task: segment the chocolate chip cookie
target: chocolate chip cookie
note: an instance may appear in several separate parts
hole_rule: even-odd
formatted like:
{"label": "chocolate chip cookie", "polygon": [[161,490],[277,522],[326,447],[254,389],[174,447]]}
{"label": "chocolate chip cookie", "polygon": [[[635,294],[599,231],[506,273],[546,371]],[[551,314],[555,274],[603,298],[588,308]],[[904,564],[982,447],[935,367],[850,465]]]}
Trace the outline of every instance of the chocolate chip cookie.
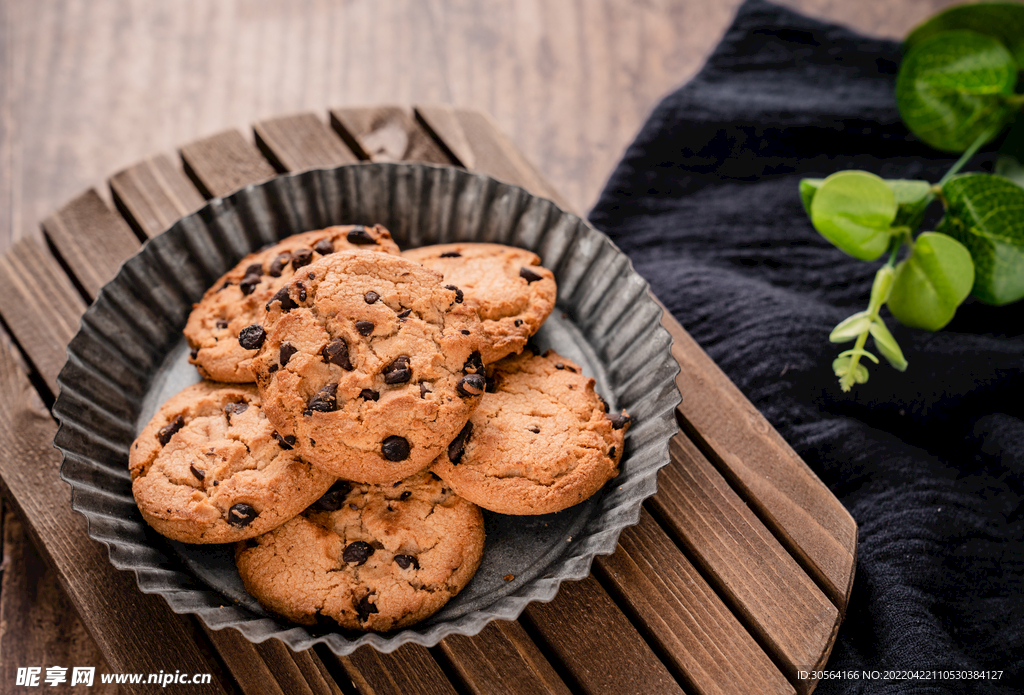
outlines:
{"label": "chocolate chip cookie", "polygon": [[369,483],[393,483],[427,467],[464,426],[484,390],[484,379],[472,354],[481,328],[474,312],[465,307],[458,288],[444,286],[441,275],[405,258],[383,254],[338,252],[305,267],[268,302],[266,320],[242,331],[239,339],[260,350],[252,363],[267,415],[282,434],[296,439],[296,448],[306,460],[341,478]]}
{"label": "chocolate chip cookie", "polygon": [[236,565],[248,592],[268,609],[298,623],[312,625],[326,617],[349,629],[384,631],[408,626],[433,614],[465,587],[479,567],[484,545],[483,519],[479,508],[452,493],[439,479],[427,472],[421,472],[395,485],[378,486],[339,482],[324,497],[299,516],[274,531],[236,546]]}
{"label": "chocolate chip cookie", "polygon": [[432,468],[458,494],[484,508],[504,514],[525,515],[556,512],[586,500],[617,474],[630,417],[624,413],[611,413],[594,388],[595,380],[583,375],[579,366],[551,351],[539,356],[528,350],[490,366],[490,382],[480,404],[463,430],[455,437]]}
{"label": "chocolate chip cookie", "polygon": [[556,299],[556,285],[552,271],[541,267],[538,255],[524,249],[489,243],[454,243],[407,250],[403,255],[443,274],[445,284],[455,285],[462,291],[465,305],[475,311],[481,320],[483,334],[479,350],[483,363],[488,364],[522,350],[530,336],[535,333],[553,309]]}
{"label": "chocolate chip cookie", "polygon": [[275,245],[249,255],[216,282],[193,308],[184,331],[185,336],[192,350],[191,360],[203,377],[225,382],[243,383],[255,381],[249,365],[254,352],[240,345],[238,338],[243,329],[262,320],[267,301],[302,268],[312,262],[335,251],[370,250],[398,255],[399,250],[386,229],[379,225],[368,227],[358,225],[331,227],[288,237]]}
{"label": "chocolate chip cookie", "polygon": [[306,462],[293,450],[293,441],[277,432],[263,414],[257,389],[251,385],[232,385],[205,381],[186,388],[164,404],[131,446],[129,457],[133,493],[144,519],[162,535],[187,543],[228,543],[265,533],[297,515],[328,490],[336,478]]}

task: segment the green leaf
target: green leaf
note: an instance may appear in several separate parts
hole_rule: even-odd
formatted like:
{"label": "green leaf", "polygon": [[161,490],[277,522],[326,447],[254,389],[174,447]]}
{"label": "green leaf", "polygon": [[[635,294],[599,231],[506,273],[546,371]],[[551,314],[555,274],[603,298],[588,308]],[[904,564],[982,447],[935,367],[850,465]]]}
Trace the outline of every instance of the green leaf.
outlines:
{"label": "green leaf", "polygon": [[892,188],[897,204],[897,214],[894,222],[894,226],[909,226],[913,231],[919,227],[923,219],[926,208],[933,198],[931,194],[931,185],[928,181],[899,179],[885,181]]}
{"label": "green leaf", "polygon": [[906,370],[908,364],[898,344],[887,327],[881,319],[877,319],[870,324],[869,330],[874,340],[876,347],[885,359],[896,369],[902,372]]}
{"label": "green leaf", "polygon": [[853,315],[844,320],[834,328],[829,337],[830,342],[837,343],[845,342],[856,339],[860,335],[869,329],[871,318],[867,311],[863,311]]}
{"label": "green leaf", "polygon": [[823,181],[811,200],[810,213],[812,224],[825,238],[850,255],[861,260],[870,261],[876,259],[886,250],[892,233],[890,227],[896,216],[896,202],[892,189],[878,176],[864,171],[843,171],[831,175]]}
{"label": "green leaf", "polygon": [[968,30],[996,38],[1006,46],[1014,56],[1019,65],[1024,65],[1024,5],[1017,2],[984,2],[973,4],[961,5],[949,8],[928,19],[913,29],[904,42],[904,51],[909,50],[938,33],[953,30]]}
{"label": "green leaf", "polygon": [[925,232],[919,236],[909,257],[897,265],[895,282],[887,304],[894,317],[905,325],[932,331],[940,330],[952,319],[956,309],[968,295],[974,282],[974,267],[968,249],[951,237],[935,232]]}
{"label": "green leaf", "polygon": [[947,203],[947,212],[936,229],[960,241],[969,251],[975,266],[973,294],[986,303],[1002,305],[1024,298],[1024,189],[1008,179],[994,175],[974,173],[954,177],[944,184],[943,193]]}
{"label": "green leaf", "polygon": [[996,175],[1001,176],[1014,182],[1019,186],[1024,187],[1024,165],[1014,157],[1009,155],[1001,155],[997,157],[994,171]]}
{"label": "green leaf", "polygon": [[814,196],[824,179],[802,179],[799,185],[799,189],[802,203],[804,208],[808,215],[810,215],[811,203]]}
{"label": "green leaf", "polygon": [[912,132],[932,147],[949,152],[962,152],[988,131],[992,137],[1013,118],[1016,108],[1005,99],[1012,94],[1017,78],[1018,66],[1007,48],[997,39],[970,31],[947,31],[932,36],[915,45],[904,58],[896,81],[896,96],[898,108],[905,123]]}

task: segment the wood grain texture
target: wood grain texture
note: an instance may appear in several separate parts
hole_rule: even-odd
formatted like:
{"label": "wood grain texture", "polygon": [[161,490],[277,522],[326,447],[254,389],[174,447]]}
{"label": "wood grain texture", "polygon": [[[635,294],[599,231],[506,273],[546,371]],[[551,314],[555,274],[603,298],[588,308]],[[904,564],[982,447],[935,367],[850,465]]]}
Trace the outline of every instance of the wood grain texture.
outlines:
{"label": "wood grain texture", "polygon": [[[5,496],[14,504],[36,547],[51,566],[113,672],[157,673],[162,670],[213,674],[219,667],[206,661],[195,642],[194,628],[186,617],[174,614],[161,596],[140,594],[133,574],[115,570],[109,562],[106,549],[86,536],[85,520],[71,509],[69,487],[58,478],[60,455],[51,445],[57,427],[5,345],[0,347],[0,440],[8,447],[8,455],[0,458],[0,478]],[[215,677],[213,684],[191,686],[195,693],[225,693]],[[146,692],[145,686],[123,685],[123,692]]]}
{"label": "wood grain texture", "polygon": [[814,683],[795,680],[796,671],[820,665],[830,652],[840,618],[839,612],[777,540],[763,525],[689,439],[681,434],[671,440],[671,463],[661,471],[658,494],[649,501],[649,508],[695,561],[743,624],[781,667],[800,692],[806,692]]}
{"label": "wood grain texture", "polygon": [[227,130],[183,146],[180,151],[186,173],[204,195],[211,198],[226,196],[247,185],[272,178],[277,173],[273,166],[236,130]]}
{"label": "wood grain texture", "polygon": [[356,687],[361,695],[458,695],[456,691],[428,650],[418,645],[406,644],[388,655],[364,646],[347,657],[334,657],[338,665]]}
{"label": "wood grain texture", "polygon": [[489,624],[478,635],[471,637],[455,635],[441,641],[440,648],[465,688],[474,695],[570,695],[570,691],[540,650],[518,622],[496,621]]}
{"label": "wood grain texture", "polygon": [[359,107],[331,109],[331,124],[360,158],[377,162],[398,161],[413,161],[445,165],[453,164],[452,160],[415,119],[411,108],[395,106]]}
{"label": "wood grain texture", "polygon": [[571,676],[580,690],[591,695],[654,695],[683,693],[682,689],[635,628],[618,608],[597,580],[592,575],[580,581],[562,583],[554,600],[549,603],[532,603],[527,606],[523,616],[531,631],[543,641],[542,649]]}
{"label": "wood grain texture", "polygon": [[353,153],[330,128],[322,122],[318,116],[310,113],[265,120],[255,124],[254,129],[257,147],[281,171],[295,172],[315,168],[325,168],[358,162],[358,158]]}
{"label": "wood grain texture", "polygon": [[63,262],[70,270],[79,284],[90,298],[95,298],[101,287],[115,275],[121,264],[131,256],[140,246],[139,240],[122,218],[110,209],[94,189],[90,189],[70,201],[44,220],[42,224],[44,231]]}
{"label": "wood grain texture", "polygon": [[180,165],[173,162],[165,155],[155,155],[112,176],[109,183],[115,205],[123,217],[142,238],[150,238],[158,234],[182,217],[198,209],[205,201],[203,197],[183,172]]}
{"label": "wood grain texture", "polygon": [[421,105],[416,107],[417,116],[425,123],[435,136],[449,147],[449,151],[461,165],[478,173],[486,174],[504,182],[520,186],[535,194],[552,200],[565,210],[575,212],[572,207],[522,154],[519,150],[500,130],[493,118],[480,111],[454,108],[446,105]]}
{"label": "wood grain texture", "polygon": [[785,546],[818,581],[829,597],[844,612],[853,583],[858,528],[851,515],[760,413],[666,310],[662,322],[673,336],[673,355],[682,368],[676,380],[683,398],[678,410],[683,428],[700,446],[778,536]]}
{"label": "wood grain texture", "polygon": [[639,525],[624,529],[616,554],[596,559],[598,573],[617,601],[629,609],[645,627],[647,636],[660,647],[660,652],[691,690],[702,695],[759,695],[796,693],[785,677],[732,614],[730,610],[647,512],[643,510]]}
{"label": "wood grain texture", "polygon": [[[0,681],[7,693],[16,681],[17,667],[41,667],[40,687],[52,692],[71,692],[72,668],[77,667],[95,667],[94,685],[87,692],[99,695],[113,695],[118,692],[118,685],[100,683],[100,674],[112,672],[82,623],[55,575],[38,554],[27,537],[20,521],[11,509],[7,509],[3,521],[3,549],[4,567],[14,571],[4,571],[0,594]],[[66,668],[64,685],[54,688],[43,681],[50,665]]]}
{"label": "wood grain texture", "polygon": [[53,396],[57,393],[56,377],[66,361],[66,346],[78,329],[80,316],[85,311],[85,304],[57,263],[35,238],[27,237],[18,241],[9,252],[0,256],[0,295],[6,299],[0,303],[0,313],[7,328],[26,352],[34,368],[42,377]]}

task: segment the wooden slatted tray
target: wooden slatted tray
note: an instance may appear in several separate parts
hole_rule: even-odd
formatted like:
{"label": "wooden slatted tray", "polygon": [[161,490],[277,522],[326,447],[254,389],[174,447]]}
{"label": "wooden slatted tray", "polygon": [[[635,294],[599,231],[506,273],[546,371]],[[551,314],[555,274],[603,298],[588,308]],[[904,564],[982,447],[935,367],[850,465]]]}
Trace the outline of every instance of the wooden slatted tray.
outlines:
{"label": "wooden slatted tray", "polygon": [[443,106],[392,107],[333,110],[326,119],[309,113],[256,123],[254,145],[237,131],[228,131],[181,147],[180,162],[160,154],[110,178],[111,208],[95,189],[83,193],[43,221],[45,243],[26,237],[0,259],[0,313],[12,343],[0,347],[0,442],[10,454],[0,460],[3,493],[20,514],[33,541],[54,570],[113,672],[175,671],[215,674],[211,685],[188,692],[303,693],[721,693],[810,693],[816,684],[796,674],[825,664],[846,609],[854,573],[857,530],[852,518],[816,476],[668,313],[662,321],[673,337],[682,397],[670,465],[661,471],[658,494],[646,503],[639,524],[624,531],[615,555],[598,558],[590,578],[565,584],[550,604],[530,604],[519,621],[490,623],[477,637],[449,637],[433,650],[409,644],[388,655],[364,648],[345,658],[319,648],[296,654],[275,640],[253,645],[232,630],[212,631],[192,617],[175,615],[159,597],[141,595],[131,574],[113,570],[101,545],[87,539],[84,520],[71,510],[69,487],[58,478],[60,459],[51,443],[56,427],[44,406],[52,404],[66,348],[88,303],[141,243],[212,198],[284,172],[360,161],[419,161],[464,167],[523,187],[571,209],[485,114]]}

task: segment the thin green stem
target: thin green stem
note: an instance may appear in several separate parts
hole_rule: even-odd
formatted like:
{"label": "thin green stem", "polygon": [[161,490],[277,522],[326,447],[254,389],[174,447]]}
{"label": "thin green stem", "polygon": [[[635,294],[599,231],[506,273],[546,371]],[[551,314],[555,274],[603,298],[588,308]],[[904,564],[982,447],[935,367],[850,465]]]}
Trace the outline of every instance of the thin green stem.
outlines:
{"label": "thin green stem", "polygon": [[999,129],[997,128],[991,128],[980,135],[967,149],[959,159],[958,159],[937,184],[940,188],[966,164],[982,146],[995,136]]}

